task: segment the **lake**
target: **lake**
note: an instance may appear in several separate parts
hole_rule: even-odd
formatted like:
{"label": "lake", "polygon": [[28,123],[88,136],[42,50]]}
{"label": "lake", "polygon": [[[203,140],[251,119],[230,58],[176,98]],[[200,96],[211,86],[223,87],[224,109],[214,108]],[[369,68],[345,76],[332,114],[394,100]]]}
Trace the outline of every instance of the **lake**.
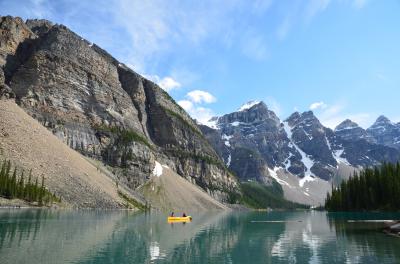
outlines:
{"label": "lake", "polygon": [[323,212],[221,212],[192,213],[193,219],[191,223],[167,224],[166,215],[161,213],[137,213],[126,211],[64,210],[0,209],[0,264],[11,263],[139,263],[400,263],[400,238],[385,235],[379,231],[380,223],[348,222],[348,220],[375,219],[400,219],[400,214],[367,213],[349,214],[330,214]]}

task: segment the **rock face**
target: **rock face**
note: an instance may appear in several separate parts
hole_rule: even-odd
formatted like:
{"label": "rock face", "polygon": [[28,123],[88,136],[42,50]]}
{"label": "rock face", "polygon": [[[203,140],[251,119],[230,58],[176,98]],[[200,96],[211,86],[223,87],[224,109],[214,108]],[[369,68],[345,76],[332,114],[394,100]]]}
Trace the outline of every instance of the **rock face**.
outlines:
{"label": "rock face", "polygon": [[301,113],[295,112],[283,122],[262,102],[249,102],[235,112],[220,117],[216,117],[209,121],[209,126],[200,126],[203,132],[230,169],[237,174],[241,181],[253,180],[268,184],[275,180],[283,186],[293,183],[291,175],[298,177],[298,184],[287,189],[303,188],[304,195],[313,195],[312,191],[303,186],[306,182],[320,180],[330,182],[346,168],[351,171],[360,167],[378,165],[382,161],[397,162],[400,158],[400,151],[382,144],[377,144],[377,140],[366,131],[350,120],[343,121],[334,131],[323,126],[311,111]]}
{"label": "rock face", "polygon": [[400,123],[395,124],[391,122],[388,118],[384,116],[380,116],[373,125],[369,128],[367,130],[368,133],[373,136],[376,141],[380,144],[400,149]]}
{"label": "rock face", "polygon": [[230,193],[238,192],[237,181],[227,170],[196,124],[172,98],[154,83],[144,78],[119,62],[98,46],[85,40],[62,25],[55,25],[45,20],[29,20],[24,23],[20,18],[2,17],[0,27],[3,33],[0,38],[0,60],[4,75],[4,81],[15,94],[17,103],[26,111],[72,148],[83,154],[102,161],[114,168],[121,181],[134,189],[148,180],[154,168],[156,159],[161,161],[186,179],[200,186],[210,194],[221,201],[227,201]]}
{"label": "rock face", "polygon": [[358,125],[358,124],[348,119],[346,119],[346,120],[339,124],[334,130],[335,134],[344,140],[351,141],[357,141],[363,139],[371,143],[377,143],[375,139],[365,130],[359,126]]}
{"label": "rock face", "polygon": [[202,125],[202,130],[230,169],[234,171],[242,180],[255,180],[269,184],[272,180],[268,171],[268,166],[273,167],[284,162],[290,149],[288,145],[289,143],[284,130],[281,126],[279,119],[274,112],[270,111],[263,102],[252,103],[250,108],[242,107],[240,111],[225,115],[215,120],[217,129],[216,131]]}

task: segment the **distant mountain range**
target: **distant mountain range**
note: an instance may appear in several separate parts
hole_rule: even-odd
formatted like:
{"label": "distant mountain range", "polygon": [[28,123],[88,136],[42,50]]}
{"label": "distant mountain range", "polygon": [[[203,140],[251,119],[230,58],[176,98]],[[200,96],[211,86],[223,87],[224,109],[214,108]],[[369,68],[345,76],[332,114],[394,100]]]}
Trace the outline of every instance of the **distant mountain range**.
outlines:
{"label": "distant mountain range", "polygon": [[[353,171],[363,167],[378,165],[383,161],[394,162],[400,160],[400,124],[395,124],[383,116],[379,117],[371,127],[365,130],[350,120],[345,120],[333,130],[322,125],[312,111],[300,113],[296,112],[283,121],[261,101],[253,101],[243,105],[238,111],[214,118],[209,121],[207,126],[203,125],[201,129],[228,167],[238,176],[241,181],[257,181],[263,183],[270,184],[273,179],[277,181],[290,192],[296,191],[303,194],[303,199],[307,202],[309,196],[314,202],[321,199],[312,199],[315,192],[320,192],[320,186],[330,186],[326,183],[338,180],[349,175]],[[317,180],[321,183],[318,190],[313,190],[309,183]],[[293,180],[292,176],[296,176],[298,183],[287,184],[289,178]],[[296,194],[292,200],[299,201],[300,197]],[[287,197],[292,196],[288,192]]]}

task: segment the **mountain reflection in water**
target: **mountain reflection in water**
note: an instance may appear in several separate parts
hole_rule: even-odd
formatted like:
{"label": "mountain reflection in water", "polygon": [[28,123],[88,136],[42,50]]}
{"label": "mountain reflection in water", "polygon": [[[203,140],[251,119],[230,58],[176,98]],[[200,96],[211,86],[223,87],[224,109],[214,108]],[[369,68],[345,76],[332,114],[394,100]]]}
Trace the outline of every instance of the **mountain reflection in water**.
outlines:
{"label": "mountain reflection in water", "polygon": [[348,222],[347,220],[374,219],[400,219],[400,214],[365,213],[361,214],[330,214],[323,212],[232,212],[216,211],[193,214],[193,222],[185,224],[181,223],[167,224],[166,215],[161,213],[135,213],[127,211],[75,211],[19,210],[1,209],[0,214],[0,263],[179,263],[400,263],[400,239],[384,235],[380,231],[381,223]]}

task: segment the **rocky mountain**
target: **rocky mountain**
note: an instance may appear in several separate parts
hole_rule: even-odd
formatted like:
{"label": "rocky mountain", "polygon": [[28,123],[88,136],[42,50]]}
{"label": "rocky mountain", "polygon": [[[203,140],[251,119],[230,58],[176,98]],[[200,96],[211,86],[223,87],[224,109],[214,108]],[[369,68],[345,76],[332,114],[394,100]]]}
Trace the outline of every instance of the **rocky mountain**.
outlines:
{"label": "rocky mountain", "polygon": [[157,162],[167,166],[189,181],[198,185],[215,198],[224,202],[229,200],[230,194],[239,192],[237,180],[227,169],[194,121],[188,115],[169,95],[156,84],[146,79],[119,62],[104,50],[76,34],[63,25],[54,24],[45,20],[29,20],[25,22],[18,18],[8,16],[0,18],[0,75],[1,79],[0,94],[4,97],[15,97],[17,103],[30,115],[51,131],[66,144],[84,155],[101,161],[112,168],[120,181],[133,189],[142,185],[150,178]]}
{"label": "rocky mountain", "polygon": [[361,139],[365,139],[367,141],[371,143],[377,143],[374,137],[369,134],[366,130],[362,128],[356,123],[348,119],[347,119],[341,123],[336,127],[334,131],[336,135],[340,137],[344,140],[351,141],[356,141]]}
{"label": "rocky mountain", "polygon": [[[296,201],[304,201],[310,203],[321,202],[322,195],[318,189],[325,188],[325,194],[333,180],[340,175],[347,177],[353,170],[361,167],[377,165],[382,161],[395,161],[400,160],[400,153],[396,149],[376,143],[374,138],[352,121],[347,120],[340,124],[334,131],[323,126],[312,111],[301,113],[296,112],[282,122],[263,102],[253,101],[246,104],[235,112],[211,119],[208,126],[200,126],[203,132],[230,169],[237,174],[241,181],[256,181],[269,185],[275,180],[283,186],[286,197]],[[319,199],[310,199],[318,192]],[[300,195],[291,195],[295,191]],[[306,196],[311,197],[307,201]]]}
{"label": "rocky mountain", "polygon": [[394,124],[396,123],[391,122],[388,118],[384,116],[380,116],[372,126],[367,129],[367,132],[380,144],[400,149],[400,123]]}

